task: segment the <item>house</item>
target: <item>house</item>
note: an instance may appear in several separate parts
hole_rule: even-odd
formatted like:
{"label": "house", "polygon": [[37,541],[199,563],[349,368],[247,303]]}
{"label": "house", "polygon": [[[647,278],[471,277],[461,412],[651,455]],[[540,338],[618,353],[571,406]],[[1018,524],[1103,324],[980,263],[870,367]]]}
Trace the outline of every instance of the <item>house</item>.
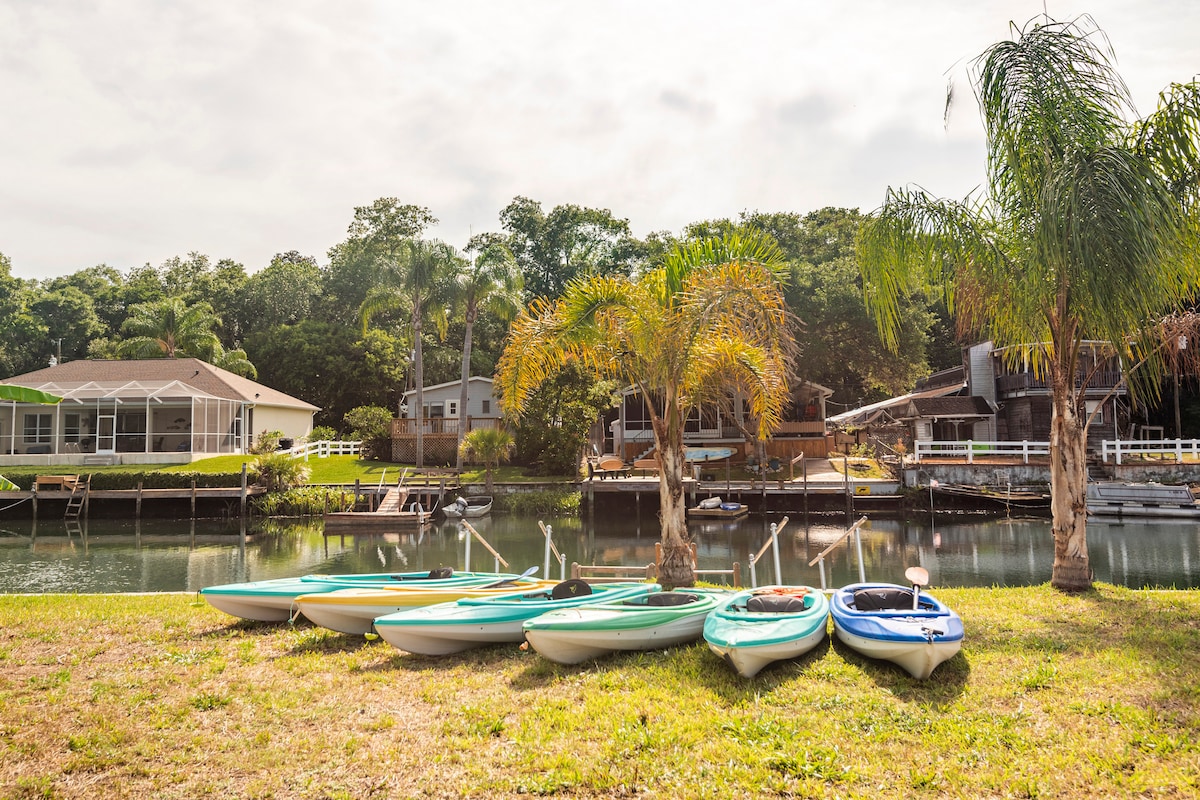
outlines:
{"label": "house", "polygon": [[55,406],[0,402],[0,463],[39,463],[29,456],[53,456],[56,463],[82,463],[104,455],[110,463],[179,463],[213,455],[247,453],[257,432],[279,430],[286,438],[299,439],[308,435],[318,407],[192,357],[131,360],[73,360],[4,380],[8,383],[39,389],[65,398]]}
{"label": "house", "polygon": [[[423,408],[419,414],[415,406],[415,389],[406,391],[402,396],[398,418],[392,420],[392,461],[411,463],[416,460],[416,434],[420,424],[425,463],[455,463],[459,429],[459,409],[462,381],[458,380],[425,387],[422,393]],[[498,427],[501,418],[500,404],[493,390],[493,379],[474,375],[468,379],[466,433],[476,429]]]}
{"label": "house", "polygon": [[[869,436],[890,446],[897,440],[910,448],[913,442],[945,441],[1008,442],[1046,442],[1050,439],[1051,391],[1044,377],[1036,374],[1024,348],[995,348],[992,342],[984,342],[963,349],[963,365],[939,372],[919,382],[913,392],[830,417],[830,422],[844,430],[864,430]],[[1086,384],[1083,395],[1085,413],[1097,412],[1089,431],[1089,447],[1099,447],[1103,438],[1121,438],[1119,419],[1127,415],[1120,360],[1108,354],[1103,343],[1085,343],[1076,384]]]}
{"label": "house", "polygon": [[[823,457],[827,454],[826,431],[826,401],[833,391],[810,381],[800,381],[793,389],[781,423],[772,434],[766,446],[767,455],[790,458],[803,452],[808,457]],[[603,442],[592,442],[597,449],[616,454],[629,463],[644,457],[655,446],[650,414],[643,397],[632,385],[622,391],[620,404],[615,415],[608,422],[608,432]],[[692,409],[684,427],[684,443],[688,446],[718,446],[732,447],[743,456],[748,455],[752,446],[736,423],[714,404]],[[738,418],[744,414],[739,407]]]}

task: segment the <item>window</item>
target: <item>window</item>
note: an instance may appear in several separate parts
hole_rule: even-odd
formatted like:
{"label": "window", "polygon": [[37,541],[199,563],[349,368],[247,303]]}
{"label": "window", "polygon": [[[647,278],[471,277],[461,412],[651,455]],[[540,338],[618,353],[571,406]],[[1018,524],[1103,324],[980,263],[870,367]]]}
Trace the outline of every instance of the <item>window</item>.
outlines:
{"label": "window", "polygon": [[64,441],[70,443],[79,443],[81,437],[80,414],[76,413],[68,413],[63,415],[63,431]]}
{"label": "window", "polygon": [[491,411],[490,404],[490,399],[483,399],[482,402],[482,415],[490,415]]}
{"label": "window", "polygon": [[436,403],[425,403],[425,416],[428,418],[440,418],[444,416],[444,404],[440,402]]}
{"label": "window", "polygon": [[23,439],[25,444],[40,443],[47,443],[51,442],[52,414],[26,414],[24,416]]}
{"label": "window", "polygon": [[458,400],[448,400],[446,403],[446,416],[454,418],[458,416]]}

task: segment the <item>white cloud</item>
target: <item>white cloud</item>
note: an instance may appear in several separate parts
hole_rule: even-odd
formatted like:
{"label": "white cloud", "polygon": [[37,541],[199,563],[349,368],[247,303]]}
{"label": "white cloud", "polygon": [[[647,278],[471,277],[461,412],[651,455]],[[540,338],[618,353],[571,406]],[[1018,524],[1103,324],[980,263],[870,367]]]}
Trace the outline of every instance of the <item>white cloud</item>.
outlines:
{"label": "white cloud", "polygon": [[[610,208],[641,234],[749,209],[807,211],[827,205],[875,207],[887,186],[918,183],[937,193],[960,197],[983,181],[982,135],[963,69],[988,45],[1043,9],[1041,1],[896,3],[882,0],[836,3],[613,2],[597,4],[534,2],[319,2],[214,0],[192,5],[120,0],[97,3],[0,1],[0,248],[24,278],[61,274],[102,262],[124,269],[195,250],[261,269],[275,252],[293,249],[320,257],[343,237],[354,207],[386,195],[429,206],[443,222],[434,233],[460,246],[471,232],[496,229],[498,211],[519,193],[551,205],[569,202]],[[1108,33],[1142,112],[1169,81],[1191,79],[1200,64],[1200,6],[1184,0],[1137,5],[1099,0],[1088,6],[1050,1],[1050,12],[1063,20],[1088,10]],[[948,130],[941,124],[946,82],[953,77],[959,94]]]}

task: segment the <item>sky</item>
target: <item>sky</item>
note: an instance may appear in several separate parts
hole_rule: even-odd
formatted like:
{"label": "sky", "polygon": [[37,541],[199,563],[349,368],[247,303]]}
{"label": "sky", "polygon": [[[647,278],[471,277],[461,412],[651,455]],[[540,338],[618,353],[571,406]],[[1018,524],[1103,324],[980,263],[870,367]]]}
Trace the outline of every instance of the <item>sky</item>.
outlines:
{"label": "sky", "polygon": [[[749,211],[806,213],[826,206],[875,209],[889,186],[918,185],[939,196],[961,198],[984,184],[984,141],[968,72],[974,57],[1044,10],[1059,21],[1089,14],[1107,35],[1140,114],[1152,112],[1162,88],[1200,75],[1200,3],[1195,0],[1091,0],[840,0],[731,3],[706,0],[493,1],[223,0],[183,3],[153,0],[0,0],[0,247],[18,278],[49,278],[103,263],[123,271],[195,252],[261,270],[276,253],[295,250],[325,263],[328,249],[344,239],[355,208],[386,196],[428,207],[441,222],[427,233],[462,248],[472,233],[500,230],[498,212],[519,194],[551,207],[568,203],[609,209],[639,236]],[[951,82],[957,96],[947,123],[942,114]]]}

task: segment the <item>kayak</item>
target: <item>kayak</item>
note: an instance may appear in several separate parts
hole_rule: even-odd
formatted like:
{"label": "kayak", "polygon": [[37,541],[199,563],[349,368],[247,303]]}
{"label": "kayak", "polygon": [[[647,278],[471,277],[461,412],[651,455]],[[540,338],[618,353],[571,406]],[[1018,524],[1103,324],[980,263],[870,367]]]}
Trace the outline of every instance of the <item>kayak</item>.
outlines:
{"label": "kayak", "polygon": [[342,588],[398,586],[446,586],[475,585],[518,577],[514,575],[474,572],[455,572],[449,568],[440,568],[418,572],[317,575],[218,585],[202,588],[199,593],[214,607],[233,616],[258,621],[281,622],[293,617],[295,598],[301,595],[335,591]]}
{"label": "kayak", "polygon": [[729,594],[726,590],[687,589],[652,593],[645,596],[617,602],[595,604],[549,612],[524,623],[524,635],[532,647],[549,660],[565,664],[574,664],[621,650],[645,650],[663,648],[696,640],[701,636],[706,616]]}
{"label": "kayak", "polygon": [[375,619],[406,609],[450,602],[472,597],[477,598],[546,590],[552,588],[556,582],[515,577],[507,580],[469,585],[426,587],[343,588],[330,592],[297,596],[295,603],[300,612],[314,624],[339,632],[353,634],[365,634],[371,631]]}
{"label": "kayak", "polygon": [[386,641],[401,650],[424,655],[445,655],[488,644],[524,641],[523,623],[551,611],[593,604],[620,601],[661,591],[659,584],[621,583],[591,585],[573,578],[549,589],[483,598],[469,597],[453,602],[406,610],[380,617],[374,621],[376,632]]}
{"label": "kayak", "polygon": [[913,609],[913,588],[883,583],[850,584],[836,591],[830,601],[831,613],[837,637],[848,646],[867,657],[892,661],[918,679],[927,679],[937,666],[955,655],[961,648],[964,631],[961,617],[931,595],[920,591],[918,607]]}
{"label": "kayak", "polygon": [[829,603],[822,591],[808,586],[768,586],[739,592],[721,602],[705,621],[703,635],[712,651],[723,658],[743,677],[752,678],[771,662],[797,657],[813,649],[826,638]]}

